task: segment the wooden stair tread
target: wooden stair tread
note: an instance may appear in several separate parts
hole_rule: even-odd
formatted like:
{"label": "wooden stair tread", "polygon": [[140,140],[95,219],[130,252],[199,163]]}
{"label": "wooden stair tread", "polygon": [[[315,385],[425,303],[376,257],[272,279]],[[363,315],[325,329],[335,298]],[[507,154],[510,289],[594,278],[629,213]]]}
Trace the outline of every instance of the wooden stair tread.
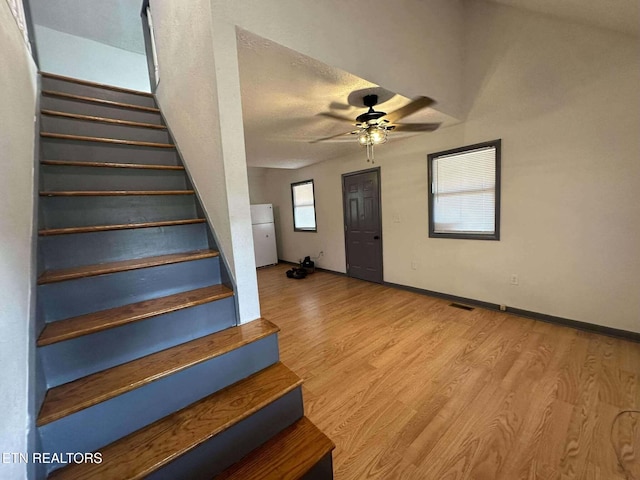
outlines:
{"label": "wooden stair tread", "polygon": [[39,236],[48,236],[70,234],[87,233],[131,229],[146,228],[174,226],[205,223],[207,219],[201,218],[197,218],[195,219],[191,219],[173,220],[150,222],[123,224],[105,225],[60,228],[52,229],[45,229],[39,230]]}
{"label": "wooden stair tread", "polygon": [[66,480],[96,478],[103,480],[134,480],[141,479],[178,457],[243,420],[301,385],[301,379],[281,363],[277,363],[226,388],[188,406],[100,449],[103,460],[101,464],[74,464],[53,472],[48,478]]}
{"label": "wooden stair tread", "polygon": [[59,166],[88,167],[109,168],[123,168],[142,169],[165,170],[185,170],[184,166],[172,165],[144,164],[128,163],[106,162],[73,161],[61,160],[41,160],[42,165]]}
{"label": "wooden stair tread", "polygon": [[214,250],[200,250],[195,251],[134,259],[62,269],[45,271],[38,279],[38,284],[44,284],[99,275],[126,271],[144,268],[202,259],[219,256],[219,252]]}
{"label": "wooden stair tread", "polygon": [[114,190],[97,190],[95,191],[41,191],[40,196],[52,197],[59,196],[69,197],[80,196],[122,196],[145,195],[193,195],[195,190],[156,190],[134,191],[124,190],[126,191]]}
{"label": "wooden stair tread", "polygon": [[302,478],[308,471],[335,448],[333,442],[328,438],[307,418],[303,418],[281,432],[253,451],[237,463],[233,465],[216,477],[215,480],[294,480]]}
{"label": "wooden stair tread", "polygon": [[277,332],[278,328],[267,320],[261,319],[236,327],[232,327],[150,355],[131,361],[48,390],[37,420],[38,427],[44,425],[132,390],[190,367],[197,364],[224,354]]}
{"label": "wooden stair tread", "polygon": [[234,291],[220,284],[135,303],[48,323],[43,330],[38,339],[37,346],[44,346],[90,334],[168,313],[208,303],[232,296]]}
{"label": "wooden stair tread", "polygon": [[126,145],[147,147],[160,148],[175,148],[174,144],[152,142],[131,140],[108,138],[79,135],[45,132],[41,132],[39,136],[46,138],[94,142],[122,145]]}
{"label": "wooden stair tread", "polygon": [[144,111],[154,113],[161,113],[158,108],[142,106],[138,105],[125,103],[84,96],[49,90],[43,90],[42,94],[46,96],[56,97],[99,104],[121,108]]}
{"label": "wooden stair tread", "polygon": [[134,94],[148,97],[153,98],[153,94],[149,92],[145,92],[126,88],[122,87],[104,84],[75,78],[46,72],[40,72],[41,76],[48,78],[66,81],[72,83],[95,87],[104,89],[126,93]]}
{"label": "wooden stair tread", "polygon": [[153,129],[164,130],[168,128],[164,125],[152,124],[148,123],[125,120],[116,119],[104,117],[87,115],[44,109],[42,109],[41,114],[49,116],[54,116],[68,118],[76,120],[88,121],[113,124],[124,126],[128,126]]}

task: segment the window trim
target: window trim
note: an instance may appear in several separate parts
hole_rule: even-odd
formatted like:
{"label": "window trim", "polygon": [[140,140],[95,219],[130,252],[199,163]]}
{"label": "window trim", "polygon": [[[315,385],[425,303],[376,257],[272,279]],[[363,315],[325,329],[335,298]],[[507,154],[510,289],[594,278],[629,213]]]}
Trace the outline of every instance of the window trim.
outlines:
{"label": "window trim", "polygon": [[[466,146],[444,151],[432,153],[427,155],[428,178],[428,192],[429,238],[435,238],[467,239],[480,240],[487,240],[500,241],[500,215],[501,193],[501,139],[494,140]],[[441,233],[435,232],[434,221],[433,177],[433,160],[439,157],[449,155],[453,155],[479,149],[486,147],[495,147],[495,153],[495,225],[494,232],[490,234],[447,233]]]}
{"label": "window trim", "polygon": [[[309,179],[307,180],[291,183],[291,190],[292,212],[292,223],[293,221],[294,232],[317,232],[317,216],[316,211],[315,188],[314,179]],[[300,228],[296,227],[295,211],[294,188],[296,186],[304,185],[310,183],[312,187],[313,204],[314,218],[315,228]]]}

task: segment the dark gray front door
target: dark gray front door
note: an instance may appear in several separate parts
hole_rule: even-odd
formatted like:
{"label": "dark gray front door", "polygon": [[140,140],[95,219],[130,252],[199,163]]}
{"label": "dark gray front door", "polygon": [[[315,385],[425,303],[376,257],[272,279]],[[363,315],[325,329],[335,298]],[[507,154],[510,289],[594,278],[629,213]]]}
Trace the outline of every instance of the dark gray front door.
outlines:
{"label": "dark gray front door", "polygon": [[345,225],[345,234],[347,274],[352,277],[379,283],[383,282],[382,255],[382,235],[380,211],[380,169],[375,169],[343,175],[343,202]]}

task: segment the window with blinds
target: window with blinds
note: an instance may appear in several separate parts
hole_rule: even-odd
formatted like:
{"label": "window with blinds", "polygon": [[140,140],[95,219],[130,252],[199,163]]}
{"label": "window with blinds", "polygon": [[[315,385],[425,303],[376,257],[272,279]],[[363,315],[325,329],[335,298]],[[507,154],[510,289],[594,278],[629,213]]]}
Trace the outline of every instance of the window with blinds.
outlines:
{"label": "window with blinds", "polygon": [[294,231],[317,231],[315,210],[314,187],[313,179],[308,181],[299,182],[291,184],[292,196],[294,227]]}
{"label": "window with blinds", "polygon": [[501,140],[493,141],[428,155],[428,172],[430,189],[429,198],[429,236],[433,237],[499,240],[500,159]]}

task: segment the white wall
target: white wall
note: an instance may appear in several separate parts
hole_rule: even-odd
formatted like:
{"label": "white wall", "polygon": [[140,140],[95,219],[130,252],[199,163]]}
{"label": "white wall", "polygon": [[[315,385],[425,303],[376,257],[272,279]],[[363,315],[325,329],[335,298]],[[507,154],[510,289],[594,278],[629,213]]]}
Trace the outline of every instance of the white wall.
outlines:
{"label": "white wall", "polygon": [[250,167],[247,169],[248,177],[248,181],[250,204],[259,204],[270,203],[267,185],[267,173],[268,169],[264,168]]}
{"label": "white wall", "polygon": [[[640,243],[640,135],[640,88],[640,51],[638,38],[561,21],[499,5],[470,0],[466,5],[465,97],[463,103],[469,113],[466,123],[401,141],[392,140],[376,150],[376,164],[382,168],[382,209],[385,281],[476,299],[640,333]],[[503,139],[501,240],[497,242],[428,238],[426,154],[498,138]],[[268,170],[268,201],[278,207],[280,258],[295,261],[302,256],[325,251],[317,266],[344,272],[345,266],[340,174],[370,167],[362,153],[297,170]],[[293,233],[289,183],[310,178],[315,180],[318,234]],[[509,275],[519,274],[520,286],[509,286]],[[411,262],[417,262],[418,270],[411,270]],[[392,221],[399,214],[400,224]]]}
{"label": "white wall", "polygon": [[[34,206],[33,174],[34,164],[34,120],[36,97],[36,69],[6,2],[0,0],[0,53],[4,67],[0,69],[0,150],[3,172],[0,176],[0,306],[0,403],[0,452],[28,452],[29,402],[29,384],[32,350],[30,344],[33,327],[31,305],[34,282],[34,265],[32,257],[33,237],[32,213]],[[27,466],[23,464],[0,464],[0,478],[15,479],[27,478]]]}
{"label": "white wall", "polygon": [[216,233],[219,245],[227,260],[235,281],[242,323],[260,317],[249,205],[249,199],[242,118],[235,28],[228,24],[214,25],[208,0],[199,0],[187,3],[169,2],[151,2],[161,81],[157,90],[157,98],[178,145]]}
{"label": "white wall", "polygon": [[80,37],[54,30],[40,25],[35,25],[35,34],[41,71],[142,91],[150,92],[149,77],[146,56]]}

